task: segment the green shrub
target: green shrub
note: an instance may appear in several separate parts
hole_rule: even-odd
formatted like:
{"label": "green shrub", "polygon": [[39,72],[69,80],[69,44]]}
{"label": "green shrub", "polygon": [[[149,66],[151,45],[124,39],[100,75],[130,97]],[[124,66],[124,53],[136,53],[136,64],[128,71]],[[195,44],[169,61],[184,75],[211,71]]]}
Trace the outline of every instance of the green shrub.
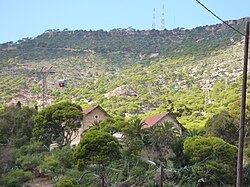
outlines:
{"label": "green shrub", "polygon": [[59,181],[57,185],[57,187],[76,187],[77,185],[77,183],[75,179],[63,179]]}
{"label": "green shrub", "polygon": [[26,172],[21,169],[15,169],[17,170],[12,170],[4,175],[2,177],[0,180],[0,185],[2,185],[8,187],[21,187],[23,183],[27,182],[29,180],[33,178],[32,173],[28,171]]}

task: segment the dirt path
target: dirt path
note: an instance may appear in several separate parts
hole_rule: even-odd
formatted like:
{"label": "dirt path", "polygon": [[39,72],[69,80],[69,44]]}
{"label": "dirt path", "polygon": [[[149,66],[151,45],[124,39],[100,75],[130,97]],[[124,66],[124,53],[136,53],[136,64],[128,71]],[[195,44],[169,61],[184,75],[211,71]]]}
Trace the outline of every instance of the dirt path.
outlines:
{"label": "dirt path", "polygon": [[38,178],[34,178],[34,179],[29,181],[24,184],[24,187],[54,187],[57,185],[50,183],[52,182],[47,179],[49,178],[44,177],[40,177]]}

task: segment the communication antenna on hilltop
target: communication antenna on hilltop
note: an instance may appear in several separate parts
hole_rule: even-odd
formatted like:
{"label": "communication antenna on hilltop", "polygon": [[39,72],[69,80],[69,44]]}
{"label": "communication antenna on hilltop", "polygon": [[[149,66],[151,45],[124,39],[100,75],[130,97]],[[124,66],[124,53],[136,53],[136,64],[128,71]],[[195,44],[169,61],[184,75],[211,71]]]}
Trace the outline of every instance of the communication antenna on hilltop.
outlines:
{"label": "communication antenna on hilltop", "polygon": [[161,29],[164,30],[165,28],[165,12],[164,3],[162,6],[162,12],[161,25]]}
{"label": "communication antenna on hilltop", "polygon": [[153,18],[152,29],[155,29],[156,26],[155,21],[155,7],[153,10]]}

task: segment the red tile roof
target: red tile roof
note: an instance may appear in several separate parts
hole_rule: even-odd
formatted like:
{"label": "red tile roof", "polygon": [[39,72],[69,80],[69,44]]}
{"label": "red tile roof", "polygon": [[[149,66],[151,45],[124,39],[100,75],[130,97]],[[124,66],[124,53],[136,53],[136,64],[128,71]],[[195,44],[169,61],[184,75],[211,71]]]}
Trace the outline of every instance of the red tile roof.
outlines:
{"label": "red tile roof", "polygon": [[7,104],[10,106],[16,106],[17,102],[15,99],[13,99]]}
{"label": "red tile roof", "polygon": [[99,108],[102,112],[103,110],[103,112],[106,116],[110,116],[109,115],[101,106],[97,105],[96,106],[92,106],[83,110],[82,111],[83,114],[86,115],[90,113],[97,108]]}
{"label": "red tile roof", "polygon": [[162,118],[169,114],[169,112],[163,112],[165,113],[158,114],[151,116],[148,117],[144,119],[145,124],[146,123],[143,127],[144,128],[148,128],[153,126],[159,122]]}
{"label": "red tile roof", "polygon": [[88,114],[98,107],[99,107],[98,104],[97,106],[93,106],[85,109],[82,111],[85,115]]}

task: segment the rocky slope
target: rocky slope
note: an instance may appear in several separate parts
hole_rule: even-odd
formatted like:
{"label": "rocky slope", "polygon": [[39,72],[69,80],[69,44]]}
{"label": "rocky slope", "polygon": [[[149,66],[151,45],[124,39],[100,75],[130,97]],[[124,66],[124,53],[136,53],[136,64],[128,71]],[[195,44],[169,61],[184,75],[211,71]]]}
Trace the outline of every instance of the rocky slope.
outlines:
{"label": "rocky slope", "polygon": [[[109,32],[103,31],[66,31],[47,31],[43,34],[33,39],[23,39],[16,43],[10,42],[0,45],[1,81],[0,85],[1,95],[1,103],[7,103],[14,99],[30,105],[42,105],[43,88],[42,73],[50,69],[56,73],[46,75],[47,89],[45,101],[49,103],[66,99],[78,102],[84,105],[95,103],[106,106],[107,110],[119,110],[124,113],[142,113],[156,109],[166,102],[166,99],[160,99],[164,93],[169,93],[176,87],[181,90],[187,90],[195,87],[201,90],[204,94],[213,88],[217,81],[222,81],[227,85],[238,81],[241,73],[243,58],[243,46],[242,37],[224,24],[207,26],[186,30],[182,28],[160,31],[156,30],[140,31],[123,29],[123,30],[116,29]],[[245,17],[244,19],[228,21],[228,23],[240,31],[244,30],[245,21],[250,19]],[[67,79],[67,88],[58,87],[58,79]],[[120,102],[128,107],[122,107],[113,103]]]}

